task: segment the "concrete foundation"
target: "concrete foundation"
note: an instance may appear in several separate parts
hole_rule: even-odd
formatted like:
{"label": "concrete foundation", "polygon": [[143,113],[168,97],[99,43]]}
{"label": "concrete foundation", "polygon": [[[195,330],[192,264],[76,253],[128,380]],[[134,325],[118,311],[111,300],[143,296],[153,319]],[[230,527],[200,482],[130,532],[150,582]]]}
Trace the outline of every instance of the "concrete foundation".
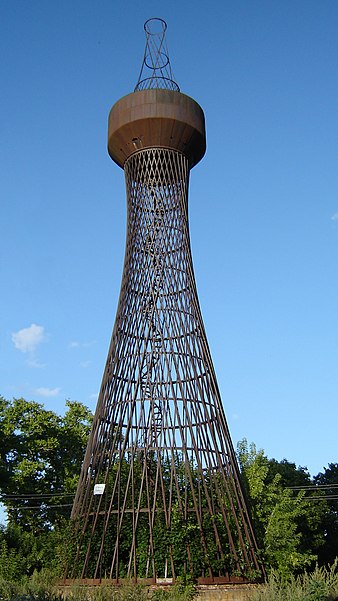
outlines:
{"label": "concrete foundation", "polygon": [[[250,601],[253,593],[257,586],[254,584],[239,584],[233,585],[200,585],[196,587],[197,591],[197,594],[193,601]],[[93,591],[101,584],[90,585],[74,581],[66,584],[63,582],[59,584],[58,589],[65,601],[72,597],[72,588],[75,586],[81,586],[88,591]],[[147,589],[150,598],[153,592],[158,588],[166,589],[166,586],[161,587],[151,586]]]}
{"label": "concrete foundation", "polygon": [[208,586],[197,586],[198,596],[196,597],[196,601],[249,601],[257,585],[229,585],[213,586],[208,585]]}

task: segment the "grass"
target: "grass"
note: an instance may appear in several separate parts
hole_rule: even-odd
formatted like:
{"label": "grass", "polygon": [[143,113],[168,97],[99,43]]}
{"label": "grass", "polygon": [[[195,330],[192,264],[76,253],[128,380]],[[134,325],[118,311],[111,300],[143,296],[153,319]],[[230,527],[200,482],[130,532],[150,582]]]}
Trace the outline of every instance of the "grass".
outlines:
{"label": "grass", "polygon": [[138,584],[125,584],[115,587],[104,584],[100,586],[88,587],[76,583],[68,590],[66,595],[57,585],[57,582],[48,571],[44,570],[28,578],[24,578],[19,582],[13,582],[0,578],[0,601],[66,601],[111,601],[192,601],[196,594],[195,587],[191,584],[183,584],[178,582],[173,586],[165,590],[159,589],[149,592],[146,586]]}
{"label": "grass", "polygon": [[[267,583],[257,587],[250,597],[250,601],[338,601],[338,558],[331,568],[318,567],[311,573],[307,573],[286,579],[274,572],[270,576]],[[92,587],[81,586],[76,584],[67,591],[67,601],[192,601],[196,596],[197,592],[193,584],[185,584],[178,582],[175,586],[149,592],[147,588],[138,584],[124,584],[118,587],[114,587],[107,585]],[[56,582],[48,571],[44,570],[28,578],[24,578],[19,582],[11,582],[0,578],[0,601],[65,601],[65,595],[57,586]]]}
{"label": "grass", "polygon": [[250,598],[250,601],[338,601],[338,560],[329,568],[321,567],[317,567],[313,572],[304,574],[288,579],[284,579],[275,572],[271,574],[266,584],[259,587]]}

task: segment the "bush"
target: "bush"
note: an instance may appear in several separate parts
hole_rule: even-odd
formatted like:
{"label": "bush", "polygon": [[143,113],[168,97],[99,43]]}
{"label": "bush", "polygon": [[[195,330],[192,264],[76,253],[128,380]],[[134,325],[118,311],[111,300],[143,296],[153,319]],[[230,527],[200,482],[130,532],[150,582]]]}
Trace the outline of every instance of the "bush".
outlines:
{"label": "bush", "polygon": [[297,577],[284,578],[276,572],[272,572],[268,580],[267,584],[260,586],[251,596],[250,601],[338,601],[338,558],[330,568],[318,567],[311,573],[305,573]]}
{"label": "bush", "polygon": [[196,588],[192,582],[189,579],[185,580],[178,579],[175,585],[166,590],[162,589],[159,589],[153,592],[151,596],[151,601],[192,601],[196,594]]}
{"label": "bush", "polygon": [[148,589],[142,585],[129,583],[116,587],[105,585],[90,588],[76,584],[70,589],[66,596],[58,589],[55,580],[50,572],[43,570],[40,573],[36,572],[29,578],[25,577],[19,582],[9,581],[0,577],[0,601],[63,601],[67,598],[67,601],[191,601],[196,593],[194,585],[190,583],[178,582],[173,586],[165,590],[160,589],[148,594]]}

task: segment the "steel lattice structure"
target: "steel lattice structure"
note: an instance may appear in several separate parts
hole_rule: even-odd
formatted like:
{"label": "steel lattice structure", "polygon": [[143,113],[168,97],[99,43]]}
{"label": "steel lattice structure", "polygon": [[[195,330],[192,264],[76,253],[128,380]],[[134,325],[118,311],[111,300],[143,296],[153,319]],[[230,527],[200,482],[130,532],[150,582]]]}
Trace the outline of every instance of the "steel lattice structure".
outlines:
{"label": "steel lattice structure", "polygon": [[188,572],[198,577],[231,581],[239,577],[248,579],[263,572],[257,558],[257,549],[241,485],[240,475],[224,413],[198,301],[190,246],[188,216],[188,187],[190,168],[202,158],[205,150],[204,114],[195,101],[177,91],[153,88],[152,83],[147,90],[138,91],[123,98],[113,108],[110,115],[108,148],[111,156],[125,171],[128,211],[127,237],[122,285],[116,319],[96,411],[72,513],[77,532],[77,550],[74,564],[68,571],[69,576],[95,579],[128,577],[158,580]]}
{"label": "steel lattice structure", "polygon": [[144,28],[146,36],[146,42],[144,56],[137,84],[134,91],[158,88],[180,91],[180,88],[174,79],[169,58],[168,50],[165,37],[167,26],[163,19],[149,19],[144,23]]}

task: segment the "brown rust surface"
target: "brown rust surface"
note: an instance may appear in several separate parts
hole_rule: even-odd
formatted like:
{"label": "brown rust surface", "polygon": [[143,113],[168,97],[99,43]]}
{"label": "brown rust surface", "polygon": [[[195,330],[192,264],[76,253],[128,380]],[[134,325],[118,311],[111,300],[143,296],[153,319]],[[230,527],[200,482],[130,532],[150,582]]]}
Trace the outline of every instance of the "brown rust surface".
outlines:
{"label": "brown rust surface", "polygon": [[204,114],[200,106],[190,97],[175,91],[159,89],[154,89],[135,92],[120,99],[112,108],[109,115],[108,134],[108,150],[111,157],[122,168],[126,159],[133,153],[139,150],[152,147],[172,148],[181,152],[187,156],[191,167],[200,161],[204,154],[206,148],[205,125]]}

